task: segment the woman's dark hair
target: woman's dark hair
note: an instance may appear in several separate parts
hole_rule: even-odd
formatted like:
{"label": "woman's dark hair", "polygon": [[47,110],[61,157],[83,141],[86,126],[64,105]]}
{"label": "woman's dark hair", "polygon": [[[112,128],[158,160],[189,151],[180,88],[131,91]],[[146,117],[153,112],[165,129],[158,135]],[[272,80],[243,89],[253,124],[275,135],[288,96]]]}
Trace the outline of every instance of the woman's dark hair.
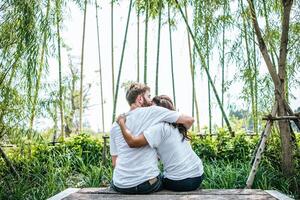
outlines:
{"label": "woman's dark hair", "polygon": [[[170,110],[174,110],[175,112],[175,108],[171,99],[171,98],[166,95],[162,95],[158,96],[155,96],[152,100],[152,102],[156,104],[158,106],[166,108]],[[175,128],[177,128],[182,135],[183,136],[182,141],[186,140],[190,140],[192,139],[188,136],[186,127],[182,124],[173,123],[169,123]]]}

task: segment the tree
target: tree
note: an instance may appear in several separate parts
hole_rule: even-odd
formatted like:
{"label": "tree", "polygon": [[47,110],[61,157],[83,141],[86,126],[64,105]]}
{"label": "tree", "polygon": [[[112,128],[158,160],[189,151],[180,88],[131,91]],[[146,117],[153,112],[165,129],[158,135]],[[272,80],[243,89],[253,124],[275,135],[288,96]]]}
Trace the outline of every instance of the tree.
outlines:
{"label": "tree", "polygon": [[[277,112],[278,116],[287,116],[288,114],[289,107],[286,100],[286,80],[287,60],[289,35],[290,19],[290,14],[293,3],[293,0],[282,0],[282,6],[283,10],[282,15],[281,36],[280,41],[280,48],[278,60],[278,65],[271,61],[270,53],[264,39],[260,28],[258,23],[255,6],[253,0],[248,0],[252,22],[258,42],[259,48],[261,52],[268,69],[268,71],[272,79],[275,89],[275,94],[274,92],[275,100],[278,105]],[[291,132],[289,122],[285,120],[279,120],[279,125],[281,142],[282,156],[282,170],[287,176],[291,176],[294,172],[292,147],[291,140]]]}
{"label": "tree", "polygon": [[[64,130],[67,137],[69,137],[71,133],[74,133],[79,131],[80,123],[80,106],[81,102],[80,97],[81,90],[80,85],[80,76],[79,67],[78,67],[73,63],[74,57],[70,55],[70,49],[67,49],[68,53],[68,63],[69,73],[64,76],[63,80],[63,84],[65,87],[63,91],[64,99],[64,103],[63,105],[65,113],[64,118],[65,123]],[[87,85],[83,85],[82,95],[82,109],[84,112],[84,109],[88,108],[89,100],[88,96],[91,85],[89,84]]]}

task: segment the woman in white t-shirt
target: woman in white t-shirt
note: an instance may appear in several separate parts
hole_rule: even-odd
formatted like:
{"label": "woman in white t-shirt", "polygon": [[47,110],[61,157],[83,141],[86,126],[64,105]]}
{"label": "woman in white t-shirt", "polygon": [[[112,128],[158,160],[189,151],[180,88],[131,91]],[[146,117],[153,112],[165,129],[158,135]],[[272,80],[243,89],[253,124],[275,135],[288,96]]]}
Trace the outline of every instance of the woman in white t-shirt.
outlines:
{"label": "woman in white t-shirt", "polygon": [[[126,115],[121,115],[117,118],[117,122],[120,126],[125,140],[130,147],[136,148],[148,145],[156,149],[159,157],[163,164],[164,169],[163,178],[163,184],[165,189],[176,191],[189,191],[197,189],[201,185],[203,178],[203,167],[201,159],[193,151],[189,142],[190,138],[187,134],[187,130],[182,124],[159,123],[150,127],[142,133],[136,136],[133,135],[127,127],[125,123],[126,119]],[[175,110],[171,99],[165,95],[153,97],[153,104],[159,106],[167,108],[171,110]]]}

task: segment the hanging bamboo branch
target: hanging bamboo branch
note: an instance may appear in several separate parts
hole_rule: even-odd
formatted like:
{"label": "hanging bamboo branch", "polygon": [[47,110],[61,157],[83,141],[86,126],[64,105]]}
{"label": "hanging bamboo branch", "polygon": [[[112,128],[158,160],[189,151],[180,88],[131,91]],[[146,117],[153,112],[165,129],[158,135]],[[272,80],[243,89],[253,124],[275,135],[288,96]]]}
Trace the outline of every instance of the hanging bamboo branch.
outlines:
{"label": "hanging bamboo branch", "polygon": [[[266,35],[268,35],[270,30],[269,22],[268,17],[267,9],[266,5],[266,1],[264,0],[262,0],[263,7],[264,13],[263,11],[266,25]],[[271,47],[270,52],[271,58],[273,65],[275,65],[275,61],[274,54],[272,46]]]}
{"label": "hanging bamboo branch", "polygon": [[251,17],[253,25],[257,38],[259,45],[260,50],[262,54],[266,64],[269,72],[274,83],[277,85],[280,83],[279,77],[277,75],[276,70],[273,66],[272,62],[268,53],[268,50],[263,38],[258,24],[256,15],[254,7],[253,2],[252,0],[248,0],[248,1],[250,8]]}
{"label": "hanging bamboo branch", "polygon": [[247,60],[248,70],[249,74],[247,74],[246,81],[248,78],[248,80],[250,84],[250,91],[251,101],[252,115],[253,121],[255,124],[255,105],[254,90],[253,81],[254,75],[252,72],[252,70],[250,60],[251,60],[249,42],[248,36],[248,32],[246,24],[245,14],[244,7],[242,1],[240,1],[242,11],[243,29],[242,31],[244,35],[245,44],[246,48]]}
{"label": "hanging bamboo branch", "polygon": [[114,122],[115,121],[116,109],[118,94],[119,87],[121,74],[122,69],[123,61],[125,50],[127,36],[129,23],[130,19],[130,16],[132,4],[132,0],[130,0],[128,13],[126,27],[123,43],[123,46],[121,56],[120,62],[118,75],[117,80],[114,100],[113,113],[112,118],[112,122]]}
{"label": "hanging bamboo branch", "polygon": [[103,93],[102,76],[101,58],[100,39],[99,23],[98,14],[98,7],[97,0],[95,0],[96,18],[97,36],[98,55],[99,71],[100,86],[101,104],[101,108],[102,126],[102,133],[105,133],[104,113],[104,106]]}
{"label": "hanging bamboo branch", "polygon": [[172,81],[173,97],[174,106],[176,107],[176,101],[175,88],[174,73],[173,56],[172,38],[171,24],[170,13],[170,6],[168,3],[168,17],[169,33],[169,38],[170,50],[171,66]]}
{"label": "hanging bamboo branch", "polygon": [[201,52],[198,44],[197,43],[193,33],[183,12],[180,5],[179,6],[178,0],[175,0],[175,1],[180,12],[185,22],[189,32],[194,42],[197,52],[199,56],[204,69],[208,77],[208,79],[211,85],[217,100],[217,101],[222,113],[224,116],[225,121],[229,131],[231,134],[231,136],[234,136],[234,132],[233,132],[226,114],[223,108],[218,94],[211,77],[209,72],[208,71],[205,61],[204,57]]}
{"label": "hanging bamboo branch", "polygon": [[[31,109],[30,123],[29,127],[30,131],[28,138],[30,140],[32,136],[31,131],[33,127],[33,124],[35,116],[37,102],[38,98],[38,94],[40,87],[41,78],[44,65],[45,50],[46,50],[47,45],[47,41],[48,35],[46,30],[44,30],[42,47],[41,54],[41,56],[39,64],[39,68],[38,72],[37,79],[34,96],[33,98],[32,111]],[[48,25],[48,20],[50,8],[50,0],[47,1],[47,6],[45,20],[45,27],[49,26]]]}
{"label": "hanging bamboo branch", "polygon": [[88,0],[85,0],[84,11],[84,15],[83,30],[82,43],[81,60],[81,65],[80,82],[80,115],[79,130],[79,134],[80,132],[81,134],[83,126],[82,128],[83,109],[83,70],[84,54],[85,38],[86,20],[87,1]]}
{"label": "hanging bamboo branch", "polygon": [[[15,62],[12,66],[12,71],[7,84],[6,85],[7,88],[4,93],[3,98],[4,96],[3,104],[6,108],[7,107],[9,99],[10,88],[9,90],[10,86],[11,88],[12,80],[14,79],[16,72],[17,66],[17,62]],[[4,121],[3,120],[3,118],[5,114],[5,112],[1,112],[0,118],[0,122]]]}
{"label": "hanging bamboo branch", "polygon": [[60,110],[61,126],[61,137],[63,141],[64,139],[64,120],[63,105],[62,88],[62,74],[61,69],[62,71],[61,60],[61,49],[60,24],[61,18],[60,18],[61,13],[61,9],[59,0],[56,0],[56,17],[57,35],[58,55],[59,71],[59,106]]}
{"label": "hanging bamboo branch", "polygon": [[162,0],[160,0],[159,3],[159,10],[158,27],[158,35],[157,48],[157,52],[156,69],[156,73],[155,90],[155,94],[157,97],[158,93],[158,82],[159,66],[159,62],[160,46],[160,40],[161,26],[161,22],[162,6]]}

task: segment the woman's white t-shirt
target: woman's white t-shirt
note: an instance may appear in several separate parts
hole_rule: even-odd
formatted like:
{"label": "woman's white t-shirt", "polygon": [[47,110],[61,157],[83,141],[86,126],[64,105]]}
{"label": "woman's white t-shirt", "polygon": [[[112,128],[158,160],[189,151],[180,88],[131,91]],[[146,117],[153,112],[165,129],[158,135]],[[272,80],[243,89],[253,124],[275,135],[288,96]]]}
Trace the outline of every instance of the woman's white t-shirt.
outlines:
{"label": "woman's white t-shirt", "polygon": [[151,147],[156,149],[159,156],[163,164],[164,168],[164,177],[173,180],[179,180],[201,176],[203,173],[203,165],[201,160],[195,153],[192,149],[190,143],[186,140],[182,140],[182,134],[178,130],[168,123],[160,123],[150,127],[145,131],[144,130],[144,135],[148,143]]}

